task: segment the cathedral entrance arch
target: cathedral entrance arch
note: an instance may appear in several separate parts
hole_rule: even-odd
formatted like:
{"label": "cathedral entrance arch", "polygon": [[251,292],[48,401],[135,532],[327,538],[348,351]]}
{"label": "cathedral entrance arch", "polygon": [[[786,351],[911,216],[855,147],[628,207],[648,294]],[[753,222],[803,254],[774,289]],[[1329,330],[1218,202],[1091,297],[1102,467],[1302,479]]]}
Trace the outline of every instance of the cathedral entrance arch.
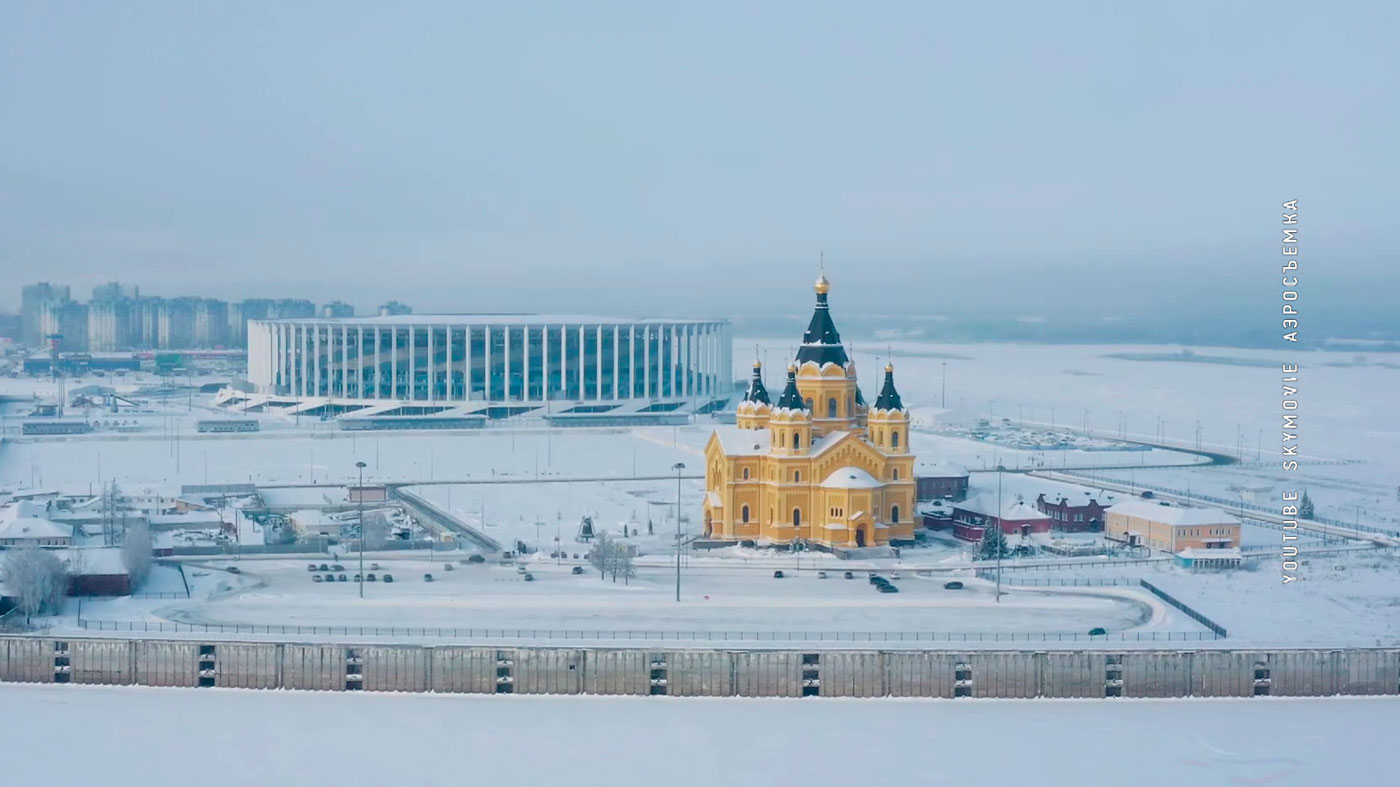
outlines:
{"label": "cathedral entrance arch", "polygon": [[865,547],[867,543],[866,526],[863,524],[858,526],[855,531],[855,539],[857,547]]}

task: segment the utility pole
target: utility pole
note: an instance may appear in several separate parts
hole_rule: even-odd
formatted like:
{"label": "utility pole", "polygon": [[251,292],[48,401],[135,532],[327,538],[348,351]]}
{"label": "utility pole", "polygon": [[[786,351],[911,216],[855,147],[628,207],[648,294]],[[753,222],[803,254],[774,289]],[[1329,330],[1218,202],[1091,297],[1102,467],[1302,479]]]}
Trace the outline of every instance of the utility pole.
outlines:
{"label": "utility pole", "polygon": [[682,542],[681,519],[681,473],[686,467],[684,463],[676,463],[671,468],[677,472],[676,523],[676,601],[680,602],[681,576],[681,554]]}
{"label": "utility pole", "polygon": [[366,463],[362,461],[356,461],[359,479],[359,487],[357,491],[357,507],[359,519],[360,538],[359,561],[359,598],[364,599],[364,558],[366,529],[364,517],[364,503],[363,498],[364,492],[363,475]]}

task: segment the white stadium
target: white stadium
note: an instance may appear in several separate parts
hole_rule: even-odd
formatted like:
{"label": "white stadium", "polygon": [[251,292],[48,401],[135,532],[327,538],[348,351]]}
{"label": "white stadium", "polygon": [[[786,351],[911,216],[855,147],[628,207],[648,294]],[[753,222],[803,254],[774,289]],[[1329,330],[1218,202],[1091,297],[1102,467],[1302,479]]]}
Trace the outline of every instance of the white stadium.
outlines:
{"label": "white stadium", "polygon": [[627,319],[533,314],[529,315],[402,315],[356,318],[295,319],[251,321],[248,328],[248,386],[221,394],[224,406],[252,411],[266,408],[312,416],[383,417],[475,417],[483,419],[535,414],[567,421],[605,423],[623,416],[658,420],[719,409],[733,392],[731,326],[724,320]]}

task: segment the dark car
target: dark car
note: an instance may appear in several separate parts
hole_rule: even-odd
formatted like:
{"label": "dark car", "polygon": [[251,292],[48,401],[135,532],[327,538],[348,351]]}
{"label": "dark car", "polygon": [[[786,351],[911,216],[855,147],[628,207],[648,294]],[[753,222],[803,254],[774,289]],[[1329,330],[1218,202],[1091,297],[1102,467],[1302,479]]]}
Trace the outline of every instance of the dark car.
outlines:
{"label": "dark car", "polygon": [[366,581],[371,582],[377,581],[378,577],[375,573],[368,573],[366,577]]}
{"label": "dark car", "polygon": [[229,566],[227,569],[228,573],[236,574],[240,574],[241,570],[236,566]]}
{"label": "dark car", "polygon": [[386,573],[383,577],[383,582],[388,583],[392,583],[394,580],[392,575]]}
{"label": "dark car", "polygon": [[328,573],[324,575],[324,581],[332,582],[336,581],[336,577],[332,574]]}
{"label": "dark car", "polygon": [[944,589],[955,590],[960,590],[964,588],[963,582],[954,580],[956,581],[949,581],[944,584]]}
{"label": "dark car", "polygon": [[884,581],[884,578],[877,574],[870,574],[867,581],[871,584],[876,584],[881,581]]}
{"label": "dark car", "polygon": [[529,582],[534,581],[533,574],[529,573],[525,573],[523,576],[524,581]]}
{"label": "dark car", "polygon": [[843,573],[845,579],[849,580],[854,578],[854,573],[851,571],[847,571]]}
{"label": "dark car", "polygon": [[583,567],[579,566],[574,566],[570,572],[575,575],[580,575],[584,573]]}
{"label": "dark car", "polygon": [[1089,634],[1091,636],[1099,636],[1106,635],[1106,630],[1101,627],[1097,627],[1090,629]]}
{"label": "dark car", "polygon": [[473,554],[466,559],[466,562],[472,564],[481,564],[485,562],[484,556],[477,554]]}
{"label": "dark car", "polygon": [[784,572],[781,570],[776,570],[773,574],[773,578],[780,579],[784,578]]}
{"label": "dark car", "polygon": [[455,566],[450,563],[444,563],[443,570],[448,571],[455,570]]}
{"label": "dark car", "polygon": [[317,570],[324,572],[331,570],[328,564],[320,564]]}
{"label": "dark car", "polygon": [[353,575],[352,581],[357,582],[361,582],[362,578],[361,574],[357,573]]}
{"label": "dark car", "polygon": [[337,577],[337,582],[347,582],[348,580],[347,575],[343,573],[339,573]]}
{"label": "dark car", "polygon": [[426,573],[423,577],[425,582],[430,582],[434,581],[433,575],[430,573]]}
{"label": "dark car", "polygon": [[827,572],[825,571],[818,571],[818,578],[821,579],[826,579],[827,577]]}
{"label": "dark car", "polygon": [[877,586],[878,592],[883,593],[895,593],[899,592],[897,587],[892,584],[886,583]]}
{"label": "dark car", "polygon": [[331,570],[338,572],[346,570],[344,566],[340,564],[335,564],[331,566]]}

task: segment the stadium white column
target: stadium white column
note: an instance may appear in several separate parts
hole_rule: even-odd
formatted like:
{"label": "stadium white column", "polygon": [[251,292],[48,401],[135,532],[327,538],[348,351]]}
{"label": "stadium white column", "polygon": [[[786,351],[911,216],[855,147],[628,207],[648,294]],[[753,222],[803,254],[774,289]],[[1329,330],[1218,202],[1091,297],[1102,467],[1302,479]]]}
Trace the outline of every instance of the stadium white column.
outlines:
{"label": "stadium white column", "polygon": [[464,329],[464,360],[463,364],[464,382],[464,388],[463,401],[470,401],[472,392],[472,336],[473,328],[469,323]]}
{"label": "stadium white column", "polygon": [[453,401],[452,358],[452,337],[453,327],[449,324],[445,326],[444,335],[444,378],[445,382],[444,397],[444,401],[449,402]]}
{"label": "stadium white column", "polygon": [[398,360],[398,338],[397,324],[388,326],[391,336],[390,347],[391,351],[390,376],[390,398],[396,400],[400,399],[397,380]]}
{"label": "stadium white column", "polygon": [[435,344],[434,338],[435,331],[432,325],[430,324],[426,326],[427,336],[427,391],[426,396],[428,401],[433,401],[435,397],[434,391],[435,387],[435,373],[436,369],[434,356]]}
{"label": "stadium white column", "polygon": [[491,375],[492,371],[492,326],[488,322],[484,327],[484,364],[483,383],[484,399],[488,401],[493,401],[493,395]]}
{"label": "stadium white column", "polygon": [[652,398],[651,389],[651,344],[650,339],[651,329],[649,324],[643,324],[643,344],[644,378],[643,396],[648,399]]}
{"label": "stadium white column", "polygon": [[362,399],[366,398],[363,388],[364,384],[364,337],[363,326],[357,326],[357,382],[355,390],[357,399]]}
{"label": "stadium white column", "polygon": [[595,386],[594,391],[596,400],[602,400],[603,381],[603,372],[602,353],[603,343],[602,339],[603,333],[603,327],[599,325],[594,326],[595,336]]}
{"label": "stadium white column", "polygon": [[549,340],[550,326],[546,324],[542,326],[541,361],[541,399],[547,402],[549,398]]}
{"label": "stadium white column", "polygon": [[620,374],[619,369],[619,363],[620,353],[619,349],[620,329],[619,325],[615,324],[612,326],[613,334],[613,359],[612,400],[622,399],[619,389]]}

